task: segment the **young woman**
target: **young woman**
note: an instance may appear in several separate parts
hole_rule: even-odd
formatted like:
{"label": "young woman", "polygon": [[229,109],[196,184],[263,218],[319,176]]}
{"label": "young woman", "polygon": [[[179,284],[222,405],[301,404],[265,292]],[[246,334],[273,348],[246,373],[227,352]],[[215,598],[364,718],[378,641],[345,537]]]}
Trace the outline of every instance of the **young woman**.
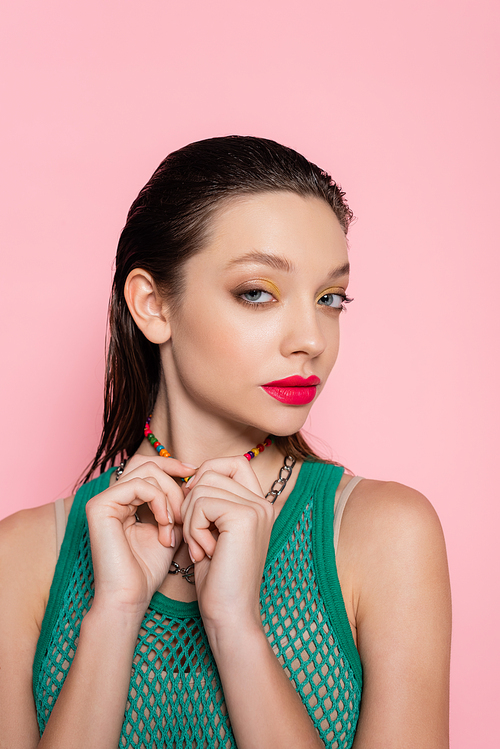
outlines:
{"label": "young woman", "polygon": [[266,139],[232,136],[195,142],[166,157],[132,206],[118,246],[110,316],[111,327],[102,439],[85,481],[74,498],[15,514],[2,523],[0,637],[0,747],[7,749],[115,749],[119,747],[204,747],[273,748],[442,749],[447,746],[450,599],[445,548],[439,521],[426,498],[406,486],[347,475],[343,468],[317,457],[299,433],[337,358],[340,317],[346,303],[349,268],[346,235],[352,215],[341,191],[328,174],[292,150]]}

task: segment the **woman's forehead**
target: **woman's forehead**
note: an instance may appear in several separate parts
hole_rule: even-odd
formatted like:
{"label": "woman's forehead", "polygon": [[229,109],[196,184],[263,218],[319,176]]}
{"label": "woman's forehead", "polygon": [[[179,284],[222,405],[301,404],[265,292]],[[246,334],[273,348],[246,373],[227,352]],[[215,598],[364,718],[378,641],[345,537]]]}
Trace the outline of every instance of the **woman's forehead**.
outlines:
{"label": "woman's forehead", "polygon": [[222,208],[214,217],[209,233],[206,249],[211,250],[222,259],[227,267],[260,262],[278,266],[288,265],[293,266],[298,261],[322,255],[333,258],[338,266],[347,263],[347,246],[345,234],[335,214],[326,201],[315,197],[305,197],[289,192],[281,191],[247,196],[233,200]]}

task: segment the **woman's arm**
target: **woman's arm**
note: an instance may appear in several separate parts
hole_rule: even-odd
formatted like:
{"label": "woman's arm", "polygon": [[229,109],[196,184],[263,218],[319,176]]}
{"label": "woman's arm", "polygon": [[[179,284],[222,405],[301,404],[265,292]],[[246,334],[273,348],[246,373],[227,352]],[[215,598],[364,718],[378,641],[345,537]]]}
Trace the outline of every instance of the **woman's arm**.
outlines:
{"label": "woman's arm", "polygon": [[347,504],[343,519],[338,552],[339,575],[345,596],[349,596],[356,620],[358,646],[363,666],[364,682],[360,716],[354,749],[446,749],[448,745],[448,711],[451,622],[451,601],[446,554],[442,529],[434,509],[422,494],[400,484],[365,480],[357,486]]}
{"label": "woman's arm", "polygon": [[[183,505],[184,535],[197,561],[195,575],[198,600],[205,628],[220,676],[232,729],[239,749],[261,749],[266,746],[275,749],[320,749],[324,746],[305,707],[270,646],[261,621],[259,595],[270,535],[275,516],[273,505],[263,498],[260,486],[247,460],[239,458],[206,461],[199,470]],[[214,539],[210,530],[214,523],[219,537]]]}
{"label": "woman's arm", "polygon": [[99,610],[93,606],[82,622],[77,650],[66,679],[39,744],[39,749],[59,749],[92,747],[92,749],[114,749],[118,746],[130,683],[131,663],[142,616],[135,617],[123,611],[107,609]]}
{"label": "woman's arm", "polygon": [[132,657],[140,622],[122,615],[113,617],[111,611],[99,615],[92,609],[82,622],[80,640],[75,657],[44,734],[40,741],[33,698],[32,677],[33,662],[56,560],[55,520],[53,504],[20,512],[2,521],[0,531],[0,749],[24,749],[90,746],[94,749],[117,749],[129,685]]}
{"label": "woman's arm", "polygon": [[[0,710],[0,749],[49,749],[88,749],[117,749],[130,682],[130,673],[134,648],[144,612],[154,592],[163,581],[180,538],[178,529],[175,547],[170,544],[174,518],[180,520],[179,509],[183,496],[179,486],[155,465],[147,462],[124,479],[90,500],[87,507],[95,580],[95,594],[91,610],[83,619],[76,653],[41,740],[39,740],[32,694],[31,669],[46,601],[34,612],[29,602],[36,594],[36,559],[33,553],[38,547],[32,543],[47,528],[36,526],[37,511],[18,522],[14,531],[8,528],[2,544],[2,592],[0,628],[0,685],[2,700]],[[159,526],[135,522],[134,515],[138,505],[148,502]],[[49,506],[52,512],[50,540],[55,558],[55,536],[53,508]],[[175,475],[185,475],[185,471],[176,466]]]}
{"label": "woman's arm", "polygon": [[260,749],[267,747],[278,749],[324,749],[324,745],[302,701],[272,650],[262,627],[252,626],[229,626],[223,631],[219,628],[218,632],[209,634],[210,645],[216,661],[233,730],[237,741],[238,749]]}
{"label": "woman's arm", "polygon": [[24,510],[4,519],[0,524],[0,749],[32,749],[38,746],[39,736],[33,697],[32,680],[33,660],[56,561],[56,550],[54,509],[52,503],[30,510]]}
{"label": "woman's arm", "polygon": [[33,695],[33,661],[56,561],[55,518],[53,503],[37,508],[20,512],[3,520],[0,527],[0,749],[24,749],[90,746],[94,748],[116,749],[129,685],[132,655],[140,623],[130,622],[128,627],[123,617],[97,616],[92,611],[83,619],[77,652],[42,739],[40,741]]}

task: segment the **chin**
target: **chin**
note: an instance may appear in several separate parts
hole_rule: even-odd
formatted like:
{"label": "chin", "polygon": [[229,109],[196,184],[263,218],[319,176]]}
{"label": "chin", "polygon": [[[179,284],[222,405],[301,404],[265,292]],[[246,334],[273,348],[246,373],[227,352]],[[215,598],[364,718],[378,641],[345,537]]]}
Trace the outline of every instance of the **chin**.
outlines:
{"label": "chin", "polygon": [[310,407],[306,410],[301,410],[300,415],[297,408],[296,413],[291,412],[282,414],[279,418],[267,419],[257,426],[258,428],[276,436],[285,437],[294,434],[302,429],[310,412]]}

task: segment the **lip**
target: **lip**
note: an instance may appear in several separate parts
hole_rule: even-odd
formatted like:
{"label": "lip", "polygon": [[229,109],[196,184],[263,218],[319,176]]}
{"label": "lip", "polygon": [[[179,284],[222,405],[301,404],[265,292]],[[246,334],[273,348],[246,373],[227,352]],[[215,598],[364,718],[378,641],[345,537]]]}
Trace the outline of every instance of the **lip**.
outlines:
{"label": "lip", "polygon": [[293,405],[305,405],[312,402],[316,394],[316,386],[320,384],[320,380],[317,376],[312,376],[305,378],[295,375],[290,377],[268,383],[262,386],[262,387],[270,396],[283,403]]}
{"label": "lip", "polygon": [[321,381],[319,377],[313,376],[306,378],[296,375],[294,375],[283,379],[270,382],[262,386],[265,387],[304,387],[318,386]]}

